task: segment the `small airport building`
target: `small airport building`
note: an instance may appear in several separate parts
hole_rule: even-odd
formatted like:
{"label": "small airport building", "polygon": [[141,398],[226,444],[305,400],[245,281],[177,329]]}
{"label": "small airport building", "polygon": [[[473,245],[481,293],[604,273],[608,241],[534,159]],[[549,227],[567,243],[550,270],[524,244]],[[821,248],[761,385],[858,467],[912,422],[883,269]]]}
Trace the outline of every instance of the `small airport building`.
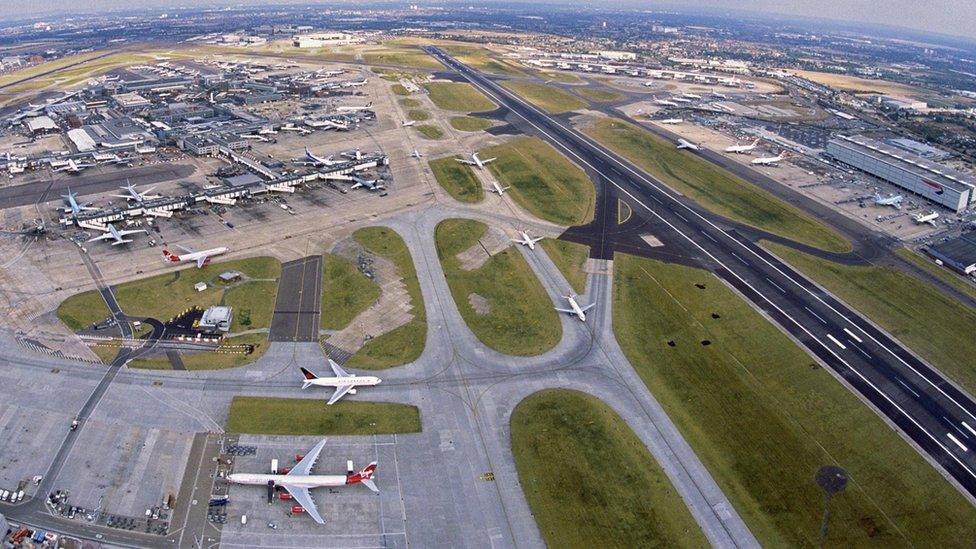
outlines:
{"label": "small airport building", "polygon": [[927,246],[923,251],[946,266],[966,275],[973,275],[976,271],[976,234],[970,232],[934,245]]}
{"label": "small airport building", "polygon": [[828,141],[826,150],[828,155],[839,162],[865,172],[945,207],[957,213],[963,212],[976,198],[976,179],[959,171],[913,154],[907,151],[864,136],[839,136]]}

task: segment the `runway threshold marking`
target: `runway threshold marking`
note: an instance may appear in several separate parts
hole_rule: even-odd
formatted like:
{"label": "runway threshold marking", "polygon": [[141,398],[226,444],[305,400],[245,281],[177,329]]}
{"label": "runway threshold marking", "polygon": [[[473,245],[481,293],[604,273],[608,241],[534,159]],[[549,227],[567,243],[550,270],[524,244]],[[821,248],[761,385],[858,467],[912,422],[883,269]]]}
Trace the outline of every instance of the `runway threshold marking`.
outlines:
{"label": "runway threshold marking", "polygon": [[[804,326],[701,246],[693,239],[641,201],[630,192],[611,180],[612,184],[692,244],[717,263],[725,268],[742,283],[764,299],[775,309],[818,343],[841,364],[845,366],[881,397],[888,402],[955,461],[972,478],[976,479],[976,472],[947,448],[933,433],[926,429],[910,414],[862,373],[816,337]],[[500,104],[505,104],[498,96],[508,97],[527,109],[534,112],[580,140],[605,157],[621,165],[627,171],[678,204],[682,204],[652,181],[615,158],[590,139],[568,129],[549,115],[511,92],[504,91],[496,84],[490,90],[484,82],[491,82],[483,77],[467,77],[472,84]],[[825,301],[750,248],[728,235],[731,240],[747,250],[785,277],[863,332],[870,338],[934,387],[975,420],[976,416],[960,405],[940,387],[902,359],[889,348],[885,346]],[[602,172],[540,126],[517,111],[511,111],[573,157],[598,173]],[[452,66],[462,74],[466,72],[477,74],[459,63],[450,63],[451,59],[438,50],[434,55],[442,59],[448,67]],[[715,229],[720,230],[714,223],[686,206],[685,207]],[[662,204],[655,196],[648,196]]]}
{"label": "runway threshold marking", "polygon": [[829,339],[839,347],[842,349],[846,349],[846,346],[844,345],[832,335],[831,334],[827,334],[827,338]]}
{"label": "runway threshold marking", "polygon": [[946,432],[946,436],[953,442],[964,452],[968,452],[968,448],[963,444],[951,433]]}
{"label": "runway threshold marking", "polygon": [[976,430],[975,430],[971,427],[964,421],[960,423],[963,427],[975,436],[976,436]]}

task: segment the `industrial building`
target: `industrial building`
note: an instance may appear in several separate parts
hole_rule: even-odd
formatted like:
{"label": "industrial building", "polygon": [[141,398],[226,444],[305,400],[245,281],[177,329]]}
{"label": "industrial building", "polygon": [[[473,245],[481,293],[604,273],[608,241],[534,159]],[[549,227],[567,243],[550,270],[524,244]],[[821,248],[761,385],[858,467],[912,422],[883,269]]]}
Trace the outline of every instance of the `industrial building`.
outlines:
{"label": "industrial building", "polygon": [[828,141],[826,150],[828,155],[839,162],[858,169],[959,213],[966,209],[976,197],[976,179],[951,168],[931,161],[873,139],[862,136],[839,136]]}
{"label": "industrial building", "polygon": [[976,272],[976,236],[972,233],[967,233],[938,244],[926,247],[924,251],[947,266],[967,275],[971,275]]}
{"label": "industrial building", "polygon": [[205,310],[198,323],[198,327],[201,331],[213,333],[222,332],[229,332],[233,315],[231,307],[225,306],[213,306]]}

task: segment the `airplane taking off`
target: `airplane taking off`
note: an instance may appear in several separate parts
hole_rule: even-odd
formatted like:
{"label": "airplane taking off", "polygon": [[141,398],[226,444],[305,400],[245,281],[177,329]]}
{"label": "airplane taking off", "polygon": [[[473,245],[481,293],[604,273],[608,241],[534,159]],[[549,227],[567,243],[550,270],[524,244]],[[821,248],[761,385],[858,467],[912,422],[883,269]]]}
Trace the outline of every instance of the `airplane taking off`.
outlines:
{"label": "airplane taking off", "polygon": [[774,157],[762,157],[751,160],[751,164],[756,165],[774,165],[783,160],[787,157],[787,153],[785,151],[781,151],[780,154]]}
{"label": "airplane taking off", "polygon": [[417,158],[418,159],[424,156],[422,155],[424,154],[420,153],[417,149],[414,149],[410,156],[413,158]]}
{"label": "airplane taking off", "polygon": [[305,389],[312,385],[330,387],[335,387],[335,391],[327,403],[327,405],[332,405],[347,394],[356,394],[356,386],[375,386],[382,382],[380,378],[373,376],[357,376],[349,374],[340,366],[329,358],[328,362],[336,377],[319,377],[308,370],[304,368],[300,368],[304,376],[302,389]]}
{"label": "airplane taking off", "polygon": [[67,207],[63,207],[62,210],[66,213],[70,213],[74,215],[77,215],[83,211],[93,211],[98,209],[96,207],[84,206],[79,205],[76,199],[77,195],[71,192],[69,187],[66,195],[61,195],[65,200]]}
{"label": "airplane taking off", "polygon": [[498,194],[499,196],[503,195],[506,190],[510,188],[510,186],[502,187],[499,185],[497,181],[493,180],[492,183],[492,188],[488,189],[490,193],[491,192]]}
{"label": "airplane taking off", "polygon": [[758,138],[748,145],[736,145],[730,146],[725,149],[725,152],[730,153],[734,153],[745,154],[750,152],[756,148],[760,140]]}
{"label": "airplane taking off", "polygon": [[874,204],[881,206],[891,206],[897,209],[900,209],[902,201],[904,200],[904,195],[895,195],[887,197],[883,197],[879,194],[874,194]]}
{"label": "airplane taking off", "polygon": [[701,150],[701,147],[698,145],[690,142],[684,139],[678,139],[677,148],[680,149],[685,149],[697,151]]}
{"label": "airplane taking off", "polygon": [[349,189],[354,189],[358,188],[363,187],[371,191],[381,190],[386,188],[382,181],[378,179],[374,179],[370,180],[361,178],[354,176],[350,177],[356,182]]}
{"label": "airplane taking off", "polygon": [[156,195],[150,194],[155,187],[152,187],[144,191],[138,191],[132,184],[128,184],[125,186],[119,188],[128,192],[124,195],[118,194],[112,196],[142,203],[141,202],[161,197],[161,195]]}
{"label": "airplane taking off", "polygon": [[133,242],[133,240],[124,238],[125,236],[138,233],[148,234],[148,231],[143,229],[135,230],[117,230],[114,225],[110,223],[107,225],[108,231],[101,235],[91,238],[86,242],[92,242],[106,240],[113,240],[112,244],[113,246]]}
{"label": "airplane taking off", "polygon": [[523,238],[519,239],[513,239],[512,238],[513,242],[527,246],[531,250],[535,250],[535,243],[543,239],[544,237],[531,238],[524,230],[519,232]]}
{"label": "airplane taking off", "polygon": [[937,212],[933,212],[928,214],[920,214],[913,216],[913,221],[917,224],[927,223],[933,226],[937,226],[935,220],[939,218],[939,214]]}
{"label": "airplane taking off", "polygon": [[576,316],[581,321],[585,322],[586,318],[585,312],[595,306],[596,303],[592,303],[583,307],[580,306],[576,300],[577,296],[573,294],[565,296],[569,303],[570,307],[569,309],[563,308],[555,307],[556,311],[567,313]]}
{"label": "airplane taking off", "polygon": [[197,268],[201,268],[208,264],[211,258],[226,253],[229,249],[225,247],[219,247],[197,252],[183,246],[175,245],[187,253],[181,254],[176,254],[165,248],[163,250],[163,254],[166,261],[173,263],[192,261],[196,263]]}
{"label": "airplane taking off", "polygon": [[455,160],[463,164],[475,166],[478,168],[483,168],[487,164],[497,159],[495,158],[485,159],[483,160],[479,158],[478,153],[471,154],[471,160],[467,160],[458,158],[455,158]]}
{"label": "airplane taking off", "polygon": [[373,479],[378,462],[372,462],[357,473],[350,472],[345,475],[313,475],[311,472],[327,440],[323,439],[286,474],[266,474],[234,473],[227,476],[227,481],[238,484],[268,486],[269,504],[275,487],[283,487],[311,518],[321,525],[326,522],[321,516],[309,491],[313,488],[350,486],[356,484],[362,484],[375,493],[380,493]]}

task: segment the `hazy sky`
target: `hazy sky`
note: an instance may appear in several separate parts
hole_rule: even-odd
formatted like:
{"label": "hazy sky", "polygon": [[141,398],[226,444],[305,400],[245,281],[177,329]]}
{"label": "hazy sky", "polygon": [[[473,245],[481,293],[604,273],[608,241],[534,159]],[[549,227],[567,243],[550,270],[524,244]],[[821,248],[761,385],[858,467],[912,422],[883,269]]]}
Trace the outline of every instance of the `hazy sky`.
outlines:
{"label": "hazy sky", "polygon": [[[624,0],[623,4],[648,9],[671,7],[684,7],[695,9],[710,7],[824,18],[842,21],[855,21],[883,24],[976,38],[976,1],[972,0],[664,0],[660,1]],[[133,8],[139,6],[165,7],[215,5],[233,5],[287,3],[351,4],[348,0],[335,2],[287,0],[69,0],[0,0],[0,17],[30,16],[79,10],[88,11],[103,9]],[[618,1],[588,0],[589,5],[620,5]],[[410,0],[422,5],[424,0]],[[486,0],[478,0],[475,4],[481,4]]]}

